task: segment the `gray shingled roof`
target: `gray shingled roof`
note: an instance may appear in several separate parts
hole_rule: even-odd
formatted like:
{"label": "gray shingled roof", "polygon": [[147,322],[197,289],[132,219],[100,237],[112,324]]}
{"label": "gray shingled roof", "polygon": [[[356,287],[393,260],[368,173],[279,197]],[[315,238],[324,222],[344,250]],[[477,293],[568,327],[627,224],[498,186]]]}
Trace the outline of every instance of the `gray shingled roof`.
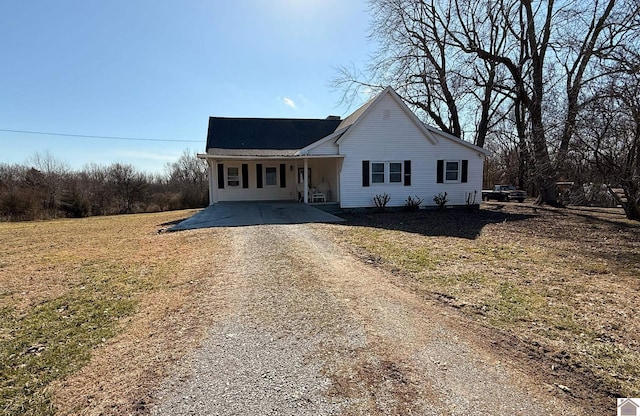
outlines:
{"label": "gray shingled roof", "polygon": [[301,149],[334,132],[340,123],[340,119],[283,119],[210,117],[207,141],[207,150],[212,148],[223,149],[261,149],[282,150]]}

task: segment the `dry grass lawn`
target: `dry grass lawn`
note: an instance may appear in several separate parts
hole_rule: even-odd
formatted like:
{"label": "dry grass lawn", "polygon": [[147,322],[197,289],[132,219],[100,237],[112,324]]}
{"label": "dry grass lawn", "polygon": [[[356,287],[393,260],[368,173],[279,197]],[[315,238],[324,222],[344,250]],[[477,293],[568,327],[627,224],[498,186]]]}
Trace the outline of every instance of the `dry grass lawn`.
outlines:
{"label": "dry grass lawn", "polygon": [[214,286],[223,289],[224,285],[211,259],[226,253],[224,230],[210,230],[206,233],[158,233],[166,224],[192,215],[194,211],[50,221],[0,224],[0,414],[124,414],[145,408],[148,391],[164,374],[169,366],[200,341],[206,329],[225,306],[217,301]]}
{"label": "dry grass lawn", "polygon": [[397,275],[398,284],[406,285],[432,299],[450,306],[517,341],[502,346],[508,355],[518,348],[526,360],[539,360],[552,372],[569,372],[579,375],[590,384],[582,386],[585,396],[597,389],[599,394],[612,397],[639,397],[640,391],[640,323],[637,319],[640,308],[640,225],[626,220],[622,211],[584,208],[552,209],[517,203],[499,204],[485,203],[479,212],[455,211],[436,211],[354,214],[346,216],[348,224],[331,226],[335,239],[345,244],[365,261],[388,269]]}
{"label": "dry grass lawn", "polygon": [[[193,211],[39,222],[0,223],[0,414],[48,415],[53,414],[119,414],[144,413],[152,390],[165,377],[170,366],[201,342],[208,327],[225,315],[225,292],[231,283],[216,266],[216,259],[229,258],[232,229],[222,228],[174,233],[158,233],[166,224],[190,216]],[[313,224],[366,262],[390,270],[398,284],[480,322],[496,340],[495,348],[538,362],[549,372],[577,373],[585,383],[581,394],[578,385],[570,386],[572,395],[589,394],[589,390],[603,396],[640,397],[640,323],[636,318],[640,308],[640,225],[626,221],[620,212],[607,210],[537,208],[527,204],[484,204],[480,212],[426,212],[347,215],[347,224]]]}

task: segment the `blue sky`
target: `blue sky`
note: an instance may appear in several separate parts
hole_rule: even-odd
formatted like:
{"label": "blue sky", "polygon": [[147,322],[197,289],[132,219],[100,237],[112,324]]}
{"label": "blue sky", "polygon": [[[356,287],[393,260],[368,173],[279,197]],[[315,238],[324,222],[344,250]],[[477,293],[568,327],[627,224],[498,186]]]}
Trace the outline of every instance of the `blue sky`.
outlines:
{"label": "blue sky", "polygon": [[177,159],[184,150],[204,151],[208,116],[323,118],[330,114],[347,115],[352,109],[338,103],[342,94],[329,86],[339,64],[363,68],[375,47],[367,39],[369,16],[365,0],[55,0],[0,0],[0,130],[44,132],[80,135],[189,141],[185,142],[163,142],[70,137],[0,131],[0,163],[24,163],[36,152],[49,152],[76,170],[88,163],[109,164],[115,162],[129,163],[146,172],[162,172],[166,163]]}

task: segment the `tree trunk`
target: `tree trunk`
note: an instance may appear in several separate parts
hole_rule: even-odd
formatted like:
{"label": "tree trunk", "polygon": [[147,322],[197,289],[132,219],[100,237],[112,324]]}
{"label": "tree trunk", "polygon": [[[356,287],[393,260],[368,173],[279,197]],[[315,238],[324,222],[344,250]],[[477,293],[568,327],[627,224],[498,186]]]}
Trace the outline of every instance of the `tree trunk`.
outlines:
{"label": "tree trunk", "polygon": [[534,183],[539,193],[536,204],[540,205],[545,204],[553,206],[559,206],[556,189],[557,174],[551,162],[548,151],[545,137],[541,103],[539,99],[534,99],[529,107],[532,128],[531,137],[533,148],[535,164],[533,175]]}
{"label": "tree trunk", "polygon": [[[541,32],[543,36],[539,39],[535,27],[535,15],[533,11],[531,0],[523,0],[522,3],[526,17],[526,32],[523,41],[527,43],[529,48],[528,52],[531,54],[531,64],[532,96],[525,101],[530,116],[531,138],[535,162],[534,181],[539,193],[536,203],[558,206],[556,190],[557,173],[552,164],[549,156],[545,134],[543,111],[543,105],[545,56],[549,43],[551,28],[551,21],[553,13],[554,1],[548,0],[546,18]],[[525,90],[521,89],[520,94]]]}
{"label": "tree trunk", "polygon": [[640,206],[638,198],[639,192],[638,186],[634,181],[629,181],[622,184],[626,199],[626,202],[623,202],[622,205],[625,212],[627,218],[636,221],[640,221]]}
{"label": "tree trunk", "polygon": [[541,144],[534,141],[535,163],[533,178],[534,183],[539,193],[536,204],[540,205],[544,204],[554,206],[560,206],[557,199],[556,184],[557,180],[555,171],[552,165],[544,142]]}
{"label": "tree trunk", "polygon": [[632,220],[639,221],[640,221],[640,205],[639,205],[637,200],[632,199],[627,201],[625,208],[625,213],[627,218]]}

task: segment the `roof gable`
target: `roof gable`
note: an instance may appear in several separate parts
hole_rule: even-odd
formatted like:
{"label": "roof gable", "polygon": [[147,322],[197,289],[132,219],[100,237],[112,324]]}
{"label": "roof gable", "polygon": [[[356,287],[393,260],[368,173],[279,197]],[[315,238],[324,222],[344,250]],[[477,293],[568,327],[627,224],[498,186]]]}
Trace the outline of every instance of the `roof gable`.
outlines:
{"label": "roof gable", "polygon": [[[412,123],[416,125],[428,141],[434,145],[438,143],[437,139],[407,106],[398,94],[390,87],[386,87],[382,92],[359,108],[342,122],[339,127],[349,127],[350,130],[362,121],[371,110],[376,107],[377,103],[381,101],[384,96],[389,95],[398,106],[408,117]],[[349,130],[336,142],[339,144],[343,142],[348,136]]]}
{"label": "roof gable", "polygon": [[207,139],[207,150],[211,148],[228,149],[271,149],[275,150],[294,149],[301,149],[334,132],[341,121],[334,119],[283,119],[210,117]]}
{"label": "roof gable", "polygon": [[435,145],[439,142],[439,138],[452,141],[458,144],[477,151],[484,154],[489,154],[488,151],[471,143],[437,129],[422,122],[409,108],[398,94],[391,87],[387,87],[375,97],[367,102],[342,121],[338,128],[347,128],[346,133],[340,136],[337,141],[337,145],[348,139],[348,135],[355,125],[361,122],[365,117],[385,95],[389,95],[424,135],[429,142]]}

